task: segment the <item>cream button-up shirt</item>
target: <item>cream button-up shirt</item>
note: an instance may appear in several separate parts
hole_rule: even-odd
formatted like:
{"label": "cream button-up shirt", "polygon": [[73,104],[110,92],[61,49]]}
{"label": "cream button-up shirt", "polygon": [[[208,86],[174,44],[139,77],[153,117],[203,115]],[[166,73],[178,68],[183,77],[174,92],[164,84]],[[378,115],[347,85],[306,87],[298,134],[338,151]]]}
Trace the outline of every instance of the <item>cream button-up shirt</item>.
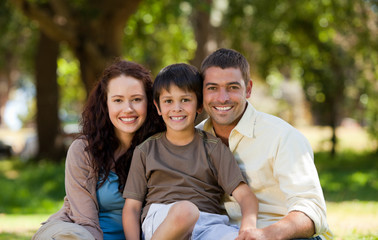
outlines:
{"label": "cream button-up shirt", "polygon": [[[263,228],[276,222],[292,211],[296,210],[304,213],[313,220],[316,230],[316,235],[320,235],[324,239],[333,239],[332,234],[329,229],[326,219],[326,205],[314,162],[313,151],[308,141],[300,132],[280,118],[255,110],[249,101],[247,108],[236,127],[231,132],[229,138],[229,147],[236,159],[242,171],[246,174],[249,184],[259,201],[258,228]],[[234,201],[226,202],[225,206],[230,218],[241,221],[241,213],[238,204]],[[196,127],[215,134],[211,121],[206,119]]]}

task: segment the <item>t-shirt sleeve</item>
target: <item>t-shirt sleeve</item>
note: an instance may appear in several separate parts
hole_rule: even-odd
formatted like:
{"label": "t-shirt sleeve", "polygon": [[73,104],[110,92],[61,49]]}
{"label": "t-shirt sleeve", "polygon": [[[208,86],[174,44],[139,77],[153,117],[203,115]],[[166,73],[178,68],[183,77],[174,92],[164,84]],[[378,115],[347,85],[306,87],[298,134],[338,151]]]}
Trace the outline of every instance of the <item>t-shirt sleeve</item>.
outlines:
{"label": "t-shirt sleeve", "polygon": [[123,198],[128,198],[136,200],[143,202],[144,201],[147,190],[146,167],[145,163],[146,163],[146,156],[137,146],[134,151],[130,168],[125,186],[123,193]]}
{"label": "t-shirt sleeve", "polygon": [[210,154],[211,159],[217,172],[218,183],[228,195],[231,195],[235,188],[242,182],[247,183],[247,182],[242,173],[232,153],[227,146],[220,141],[219,140],[212,150]]}

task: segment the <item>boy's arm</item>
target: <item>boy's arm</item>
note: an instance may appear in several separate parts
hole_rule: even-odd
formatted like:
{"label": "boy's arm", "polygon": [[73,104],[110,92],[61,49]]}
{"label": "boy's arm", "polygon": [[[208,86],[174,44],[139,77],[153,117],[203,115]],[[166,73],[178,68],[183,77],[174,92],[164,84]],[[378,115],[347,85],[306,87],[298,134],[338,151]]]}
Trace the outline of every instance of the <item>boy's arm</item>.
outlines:
{"label": "boy's arm", "polygon": [[127,240],[140,240],[140,218],[141,214],[142,202],[132,199],[126,199],[125,202],[123,209],[122,216],[122,222],[125,236]]}
{"label": "boy's arm", "polygon": [[232,193],[233,196],[236,200],[240,206],[242,215],[242,219],[239,233],[239,237],[242,234],[247,234],[253,232],[256,228],[257,217],[258,211],[258,201],[255,195],[247,184],[242,182],[235,189]]}

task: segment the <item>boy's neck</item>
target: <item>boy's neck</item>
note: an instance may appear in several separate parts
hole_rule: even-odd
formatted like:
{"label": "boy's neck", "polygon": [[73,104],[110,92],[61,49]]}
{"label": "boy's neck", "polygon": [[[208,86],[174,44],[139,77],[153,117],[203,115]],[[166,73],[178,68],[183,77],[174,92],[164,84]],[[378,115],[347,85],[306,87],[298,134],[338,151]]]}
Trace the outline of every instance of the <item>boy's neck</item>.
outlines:
{"label": "boy's neck", "polygon": [[193,141],[195,134],[195,128],[194,128],[190,131],[172,131],[171,129],[167,129],[166,133],[166,137],[169,142],[174,145],[179,146],[183,146],[188,144],[192,141]]}

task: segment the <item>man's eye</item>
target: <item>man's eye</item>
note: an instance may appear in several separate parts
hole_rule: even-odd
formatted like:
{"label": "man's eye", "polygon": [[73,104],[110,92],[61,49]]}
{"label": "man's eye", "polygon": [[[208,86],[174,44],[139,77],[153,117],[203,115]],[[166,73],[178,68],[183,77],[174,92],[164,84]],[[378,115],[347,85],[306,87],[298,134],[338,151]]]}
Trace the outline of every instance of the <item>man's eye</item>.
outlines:
{"label": "man's eye", "polygon": [[230,89],[234,90],[238,90],[239,88],[239,86],[230,86]]}
{"label": "man's eye", "polygon": [[216,87],[208,87],[207,90],[214,91],[212,90],[216,90]]}

